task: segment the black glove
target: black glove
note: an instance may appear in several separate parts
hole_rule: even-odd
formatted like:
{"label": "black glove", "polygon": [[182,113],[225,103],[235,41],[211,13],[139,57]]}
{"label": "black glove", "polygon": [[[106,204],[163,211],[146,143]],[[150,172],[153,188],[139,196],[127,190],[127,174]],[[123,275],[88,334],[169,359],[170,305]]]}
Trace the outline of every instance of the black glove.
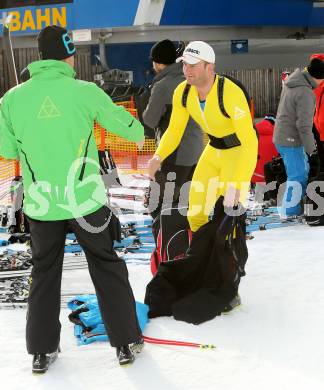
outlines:
{"label": "black glove", "polygon": [[308,157],[309,166],[310,166],[309,174],[309,178],[316,178],[319,176],[320,172],[320,161],[319,156],[317,150],[313,151]]}

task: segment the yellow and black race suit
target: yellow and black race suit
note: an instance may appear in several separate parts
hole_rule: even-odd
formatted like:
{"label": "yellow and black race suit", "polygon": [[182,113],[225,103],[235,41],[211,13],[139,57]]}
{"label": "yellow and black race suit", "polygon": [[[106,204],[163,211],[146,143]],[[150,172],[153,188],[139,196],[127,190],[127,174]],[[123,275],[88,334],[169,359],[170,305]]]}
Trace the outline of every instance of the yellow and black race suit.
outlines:
{"label": "yellow and black race suit", "polygon": [[176,149],[180,142],[190,115],[199,125],[202,130],[213,137],[222,138],[234,133],[237,135],[241,145],[227,149],[219,149],[212,146],[208,143],[202,154],[195,170],[190,189],[188,218],[191,229],[195,231],[208,222],[208,217],[219,197],[224,196],[229,184],[240,190],[240,202],[245,202],[251,178],[255,168],[257,159],[257,138],[253,125],[249,107],[242,89],[227,78],[224,87],[224,106],[230,118],[225,117],[220,110],[218,102],[217,87],[219,76],[217,75],[214,83],[206,99],[204,111],[201,107],[196,87],[191,86],[188,94],[186,108],[182,103],[183,92],[187,81],[182,82],[174,91],[173,100],[173,107],[169,126],[165,132],[155,153],[160,156],[162,161]]}

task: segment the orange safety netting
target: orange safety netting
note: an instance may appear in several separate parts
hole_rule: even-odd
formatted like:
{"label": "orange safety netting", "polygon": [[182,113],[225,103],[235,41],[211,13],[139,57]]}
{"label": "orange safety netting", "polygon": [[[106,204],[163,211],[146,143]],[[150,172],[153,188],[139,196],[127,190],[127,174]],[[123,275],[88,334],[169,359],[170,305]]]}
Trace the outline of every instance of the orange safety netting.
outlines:
{"label": "orange safety netting", "polygon": [[[155,139],[146,139],[143,147],[141,151],[138,150],[136,143],[127,140],[109,132],[109,129],[105,130],[95,123],[94,128],[95,136],[97,144],[99,150],[109,149],[116,163],[117,168],[128,171],[142,171],[146,169],[148,161],[155,152]],[[134,107],[134,103],[131,101],[129,102],[119,102],[115,104],[124,106],[133,116],[137,118],[137,111]]]}

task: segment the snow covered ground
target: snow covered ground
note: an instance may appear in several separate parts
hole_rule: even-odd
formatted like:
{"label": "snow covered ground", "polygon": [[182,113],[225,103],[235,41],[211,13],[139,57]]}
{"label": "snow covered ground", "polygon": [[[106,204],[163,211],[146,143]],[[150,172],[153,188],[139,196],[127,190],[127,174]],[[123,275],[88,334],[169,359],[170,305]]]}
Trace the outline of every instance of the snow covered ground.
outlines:
{"label": "snow covered ground", "polygon": [[[242,280],[240,292],[242,299],[242,306],[228,315],[219,317],[202,325],[196,326],[176,321],[172,318],[162,318],[151,320],[145,330],[145,334],[154,337],[217,344],[216,350],[201,350],[185,347],[160,346],[147,344],[133,365],[123,368],[119,367],[114,350],[106,343],[96,343],[85,346],[77,346],[73,333],[73,326],[67,319],[68,312],[65,308],[61,314],[62,330],[61,353],[59,358],[45,375],[31,375],[31,357],[26,354],[24,337],[25,309],[0,310],[0,367],[1,389],[12,390],[51,390],[108,389],[112,390],[207,389],[259,389],[284,390],[323,389],[324,377],[323,363],[324,359],[324,248],[323,244],[324,228],[320,227],[295,226],[255,233],[255,239],[248,242],[250,255],[247,266],[247,276]],[[86,270],[77,270],[64,272],[63,290],[67,292],[92,292],[93,288]],[[129,269],[131,282],[137,300],[143,301],[146,285],[150,278],[149,265],[131,265]]]}

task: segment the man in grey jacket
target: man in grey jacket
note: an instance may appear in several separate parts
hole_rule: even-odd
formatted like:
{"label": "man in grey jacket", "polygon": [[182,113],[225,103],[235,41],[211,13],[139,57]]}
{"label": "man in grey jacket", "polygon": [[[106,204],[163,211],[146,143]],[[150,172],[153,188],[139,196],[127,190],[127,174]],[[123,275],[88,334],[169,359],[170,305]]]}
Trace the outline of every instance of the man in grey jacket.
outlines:
{"label": "man in grey jacket", "polygon": [[287,175],[287,183],[282,202],[281,213],[282,217],[298,215],[302,215],[302,209],[300,201],[305,194],[308,181],[309,165],[307,154],[310,156],[310,161],[316,162],[317,158],[316,145],[312,131],[315,106],[315,95],[313,91],[324,79],[324,62],[314,58],[306,70],[297,69],[290,75],[284,83],[278,108],[273,140],[278,151],[283,159]]}
{"label": "man in grey jacket", "polygon": [[[181,190],[184,183],[190,182],[196,165],[203,149],[203,135],[198,125],[191,119],[190,119],[179,147],[162,163],[161,170],[156,173],[156,183],[151,183],[149,194],[148,208],[153,218],[159,215],[163,204],[177,203],[181,194],[181,202],[186,203],[188,195],[189,185]],[[172,97],[175,88],[185,79],[182,70],[182,65],[175,62],[177,56],[174,44],[169,40],[163,40],[155,44],[151,50],[151,57],[156,75],[151,85],[150,96],[147,107],[143,113],[143,118],[144,124],[155,130],[155,136],[157,144],[168,126],[172,110]],[[168,181],[175,183],[175,186],[171,185],[166,185]],[[156,185],[158,182],[159,188]]]}

